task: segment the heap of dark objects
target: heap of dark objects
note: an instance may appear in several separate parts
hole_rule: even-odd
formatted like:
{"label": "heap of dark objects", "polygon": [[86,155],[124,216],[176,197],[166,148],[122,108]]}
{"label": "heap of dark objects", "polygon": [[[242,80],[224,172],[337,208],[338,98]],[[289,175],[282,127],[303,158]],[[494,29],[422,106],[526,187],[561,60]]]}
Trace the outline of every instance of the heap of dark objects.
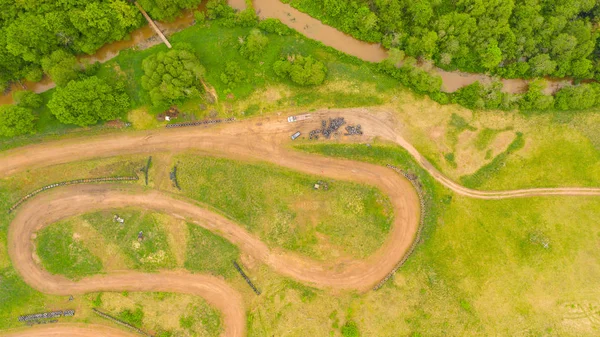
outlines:
{"label": "heap of dark objects", "polygon": [[363,133],[360,123],[356,127],[354,126],[349,125],[345,128],[347,132],[345,135],[347,136],[354,135],[362,135]]}
{"label": "heap of dark objects", "polygon": [[322,120],[321,129],[317,129],[313,130],[309,133],[309,139],[318,139],[320,133],[327,139],[329,139],[333,133],[334,133],[342,126],[346,123],[343,117],[339,117],[327,120]]}

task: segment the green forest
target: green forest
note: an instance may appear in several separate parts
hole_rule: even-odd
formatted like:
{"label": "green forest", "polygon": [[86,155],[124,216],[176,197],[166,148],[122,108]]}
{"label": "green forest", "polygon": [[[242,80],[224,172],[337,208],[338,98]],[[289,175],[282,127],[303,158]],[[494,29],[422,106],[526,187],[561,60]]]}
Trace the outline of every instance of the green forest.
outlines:
{"label": "green forest", "polygon": [[[41,80],[44,73],[49,75],[56,81],[52,68],[70,55],[92,54],[106,43],[125,39],[130,32],[146,23],[139,11],[131,2],[123,0],[71,0],[67,1],[49,0],[0,0],[0,73],[0,91],[4,91],[10,82],[24,78],[34,82]],[[197,7],[202,0],[139,0],[140,4],[157,20],[165,20],[172,19],[184,9]]]}
{"label": "green forest", "polygon": [[345,0],[284,0],[296,8],[361,40],[381,43],[387,48],[399,48],[409,56],[433,60],[437,66],[447,70],[459,70],[471,72],[486,72],[506,78],[523,78],[549,76],[556,77],[573,77],[579,79],[600,78],[600,70],[597,60],[598,19],[600,15],[600,3],[593,0]]}

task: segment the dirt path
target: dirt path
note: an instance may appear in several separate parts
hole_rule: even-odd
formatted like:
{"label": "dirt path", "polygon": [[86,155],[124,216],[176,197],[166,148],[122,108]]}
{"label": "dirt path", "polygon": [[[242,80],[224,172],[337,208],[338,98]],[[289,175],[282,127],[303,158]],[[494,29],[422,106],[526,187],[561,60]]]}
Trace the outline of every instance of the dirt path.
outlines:
{"label": "dirt path", "polygon": [[115,190],[120,186],[105,185],[101,186],[88,185],[57,190],[29,201],[17,215],[9,227],[8,250],[14,267],[27,284],[44,293],[62,295],[83,294],[93,292],[106,291],[175,292],[200,296],[220,311],[223,317],[224,329],[222,336],[244,336],[246,323],[244,304],[241,295],[224,281],[216,277],[184,272],[167,271],[153,274],[127,271],[89,277],[76,282],[59,275],[53,275],[44,270],[34,259],[34,249],[32,237],[35,232],[48,225],[63,218],[90,210],[133,205],[161,210],[169,213],[175,211],[189,216],[198,215],[185,213],[195,210],[202,215],[202,210],[196,206],[184,203],[168,197],[161,198],[158,192],[143,194],[120,193]]}
{"label": "dirt path", "polygon": [[194,204],[156,191],[146,192],[134,186],[112,185],[74,186],[58,189],[34,198],[20,209],[9,229],[9,254],[16,269],[26,282],[42,292],[57,294],[85,293],[95,291],[163,291],[189,293],[201,296],[223,313],[226,336],[242,336],[245,332],[245,313],[242,299],[236,291],[217,278],[181,272],[163,272],[156,274],[125,272],[87,278],[75,283],[62,277],[51,275],[37,266],[32,256],[31,235],[42,227],[66,217],[97,209],[132,206],[154,209],[181,218],[187,218],[230,240],[245,252],[267,264],[280,273],[316,286],[364,291],[369,289],[390,271],[410,247],[418,227],[419,201],[409,182],[393,171],[381,166],[311,155],[290,151],[286,148],[290,134],[298,130],[305,134],[320,125],[320,118],[343,116],[351,123],[359,123],[370,137],[378,137],[395,142],[406,148],[425,169],[442,184],[459,194],[477,198],[494,199],[548,195],[600,195],[600,188],[554,188],[487,192],[468,189],[445,177],[396,132],[396,125],[392,115],[383,111],[370,112],[364,109],[350,109],[341,111],[322,111],[313,113],[313,119],[300,123],[287,123],[284,116],[255,119],[211,128],[198,127],[168,129],[66,140],[18,148],[0,154],[0,177],[24,170],[72,161],[134,153],[172,152],[193,149],[215,155],[248,160],[259,159],[306,173],[321,175],[340,180],[349,180],[376,186],[389,197],[395,210],[395,221],[386,242],[371,256],[363,260],[346,260],[321,263],[287,252],[269,249],[264,243],[231,221]]}
{"label": "dirt path", "polygon": [[50,324],[52,325],[40,326],[33,328],[16,329],[7,331],[0,333],[0,336],[7,337],[78,337],[88,337],[92,336],[97,337],[135,337],[140,336],[133,333],[129,333],[124,331],[106,326],[94,324],[85,325],[73,324]]}

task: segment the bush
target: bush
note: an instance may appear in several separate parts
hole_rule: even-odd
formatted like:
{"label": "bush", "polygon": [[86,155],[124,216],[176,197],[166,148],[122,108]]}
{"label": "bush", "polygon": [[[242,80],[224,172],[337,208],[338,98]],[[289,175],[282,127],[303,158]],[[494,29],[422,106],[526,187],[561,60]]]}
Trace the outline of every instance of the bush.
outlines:
{"label": "bush", "polygon": [[236,11],[228,5],[226,0],[209,0],[206,6],[208,19],[213,20],[219,18],[230,18],[234,16]]}
{"label": "bush", "polygon": [[127,309],[119,313],[118,318],[123,321],[137,327],[141,327],[143,322],[144,313],[140,307],[137,307],[134,312],[128,309]]}
{"label": "bush", "polygon": [[289,27],[284,24],[279,20],[274,18],[269,18],[259,22],[258,27],[268,33],[273,33],[278,35],[283,36],[289,35],[292,31]]}
{"label": "bush", "polygon": [[61,122],[65,124],[75,124],[80,126],[84,126],[96,124],[100,120],[110,120],[127,111],[130,106],[130,102],[129,98],[125,92],[125,86],[121,81],[112,86],[96,76],[92,76],[83,80],[77,81],[72,81],[64,87],[58,87],[48,104],[49,109],[56,117]]}
{"label": "bush", "polygon": [[321,62],[313,59],[311,56],[305,57],[298,55],[292,55],[287,58],[274,62],[273,69],[276,74],[281,77],[288,77],[296,84],[308,86],[309,85],[317,85],[323,83],[327,73],[327,67]]}
{"label": "bush", "polygon": [[268,39],[261,31],[257,29],[253,29],[250,33],[244,40],[241,45],[240,50],[240,54],[245,57],[253,61],[257,61],[268,43]]}
{"label": "bush", "polygon": [[359,337],[360,335],[357,325],[354,321],[349,320],[342,326],[341,330],[341,333],[343,337]]}
{"label": "bush", "polygon": [[236,24],[242,27],[255,27],[258,23],[258,18],[253,8],[252,7],[248,7],[248,8],[236,14]]}
{"label": "bush", "polygon": [[546,82],[543,80],[535,80],[529,83],[528,90],[522,97],[519,103],[520,108],[525,111],[543,111],[548,110],[552,108],[554,104],[554,98],[555,97],[543,94],[543,90],[546,86]]}
{"label": "bush", "polygon": [[225,70],[220,77],[222,82],[230,87],[232,87],[246,80],[247,79],[245,71],[241,69],[239,65],[235,62],[227,62]]}
{"label": "bush", "polygon": [[35,116],[33,115],[32,110],[16,105],[0,105],[0,136],[12,137],[29,133],[33,133]]}
{"label": "bush", "polygon": [[200,11],[195,11],[194,14],[195,24],[198,25],[204,24],[206,19],[206,15],[204,12]]}
{"label": "bush", "polygon": [[29,108],[38,108],[42,105],[43,101],[41,96],[33,92],[28,90],[22,91],[17,91],[13,93],[13,99],[19,106]]}

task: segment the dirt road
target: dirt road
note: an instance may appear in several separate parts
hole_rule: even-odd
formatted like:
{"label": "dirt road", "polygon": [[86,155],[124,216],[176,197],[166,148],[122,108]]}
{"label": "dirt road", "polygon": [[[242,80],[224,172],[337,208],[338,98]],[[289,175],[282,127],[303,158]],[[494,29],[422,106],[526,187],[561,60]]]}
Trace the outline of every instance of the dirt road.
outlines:
{"label": "dirt road", "polygon": [[[423,168],[442,184],[458,194],[475,198],[488,199],[496,199],[552,195],[600,195],[600,188],[539,188],[502,191],[480,191],[464,187],[453,181],[440,172],[408,142],[400,135],[398,125],[391,113],[369,109],[347,109],[343,110],[326,110],[313,113],[313,119],[300,123],[286,123],[284,116],[253,119],[210,128],[198,127],[137,132],[119,135],[101,136],[72,139],[23,147],[0,153],[0,177],[12,174],[22,170],[85,159],[111,156],[129,153],[150,153],[160,151],[179,151],[189,149],[195,149],[215,155],[247,159],[257,159],[267,161],[290,168],[301,170],[303,166],[298,164],[297,160],[313,162],[316,156],[309,156],[288,151],[284,145],[289,143],[289,135],[298,130],[306,134],[312,129],[319,128],[321,118],[342,116],[352,123],[361,124],[370,139],[376,137],[397,143],[408,151]],[[347,161],[344,167],[346,171],[357,163]],[[366,141],[366,137],[356,140]]]}
{"label": "dirt road", "polygon": [[50,275],[35,264],[32,255],[31,235],[44,226],[66,217],[98,209],[128,206],[148,208],[187,218],[230,240],[242,250],[267,264],[280,273],[316,286],[363,291],[369,289],[389,272],[408,250],[414,238],[419,222],[419,200],[410,183],[390,169],[379,166],[294,152],[285,147],[292,132],[299,130],[305,133],[319,126],[321,117],[345,116],[352,123],[361,124],[370,137],[378,137],[395,142],[406,148],[425,169],[442,184],[460,194],[477,198],[494,199],[546,195],[600,195],[599,188],[526,189],[512,191],[484,192],[464,188],[446,177],[437,170],[396,132],[396,125],[391,115],[383,111],[370,113],[362,108],[340,111],[324,111],[313,113],[314,119],[301,123],[287,123],[284,116],[257,119],[209,128],[198,127],[140,132],[59,141],[18,148],[0,154],[0,176],[10,175],[22,170],[85,159],[135,153],[146,153],[194,149],[215,155],[250,160],[259,159],[306,173],[321,175],[340,180],[349,180],[376,186],[390,198],[395,211],[395,221],[386,242],[371,256],[364,260],[349,260],[321,263],[287,252],[270,250],[264,243],[234,223],[193,203],[155,191],[145,192],[138,188],[119,185],[74,186],[63,188],[35,197],[19,210],[9,229],[9,254],[16,269],[28,284],[44,292],[58,294],[82,293],[94,291],[166,291],[192,293],[203,297],[222,312],[225,318],[226,336],[243,336],[245,329],[245,314],[241,297],[222,281],[213,277],[185,273],[163,272],[156,274],[146,274],[131,272],[91,277],[74,283],[60,276]]}
{"label": "dirt road", "polygon": [[0,333],[0,336],[5,337],[88,337],[93,336],[96,337],[138,337],[139,335],[133,333],[129,333],[124,331],[106,326],[93,324],[86,325],[72,324],[50,324],[52,325],[41,326],[37,327],[11,330],[4,333]]}

